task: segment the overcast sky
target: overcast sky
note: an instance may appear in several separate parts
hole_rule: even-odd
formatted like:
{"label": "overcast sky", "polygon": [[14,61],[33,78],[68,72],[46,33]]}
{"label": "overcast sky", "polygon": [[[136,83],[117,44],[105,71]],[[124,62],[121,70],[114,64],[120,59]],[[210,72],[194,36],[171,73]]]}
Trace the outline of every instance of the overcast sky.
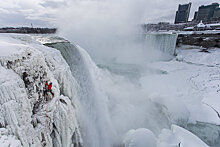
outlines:
{"label": "overcast sky", "polygon": [[[73,5],[72,1],[81,1],[79,0],[0,0],[0,27],[7,26],[30,26],[32,22],[34,26],[48,27],[52,26],[56,26],[56,22],[61,19],[57,19],[57,15],[61,13]],[[178,7],[179,3],[183,4],[191,1],[185,0],[141,0],[142,4],[136,6],[137,10],[139,6],[143,9],[145,14],[143,19],[147,23],[157,22],[161,21],[172,22],[174,21],[175,13]],[[217,1],[209,0],[192,0],[192,7],[190,15],[191,20],[193,16],[196,9],[197,10],[199,5],[206,5]],[[89,1],[103,2],[104,1],[112,1],[110,0],[83,0],[84,2]],[[127,5],[124,2],[123,5]],[[70,11],[67,12],[71,13]],[[137,0],[132,0],[135,1]]]}

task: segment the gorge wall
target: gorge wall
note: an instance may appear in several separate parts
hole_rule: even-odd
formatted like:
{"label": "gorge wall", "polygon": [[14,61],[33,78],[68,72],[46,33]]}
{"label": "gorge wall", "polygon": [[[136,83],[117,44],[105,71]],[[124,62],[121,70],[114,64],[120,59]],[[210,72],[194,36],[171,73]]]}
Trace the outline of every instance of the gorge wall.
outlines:
{"label": "gorge wall", "polygon": [[214,34],[205,34],[202,33],[198,34],[179,34],[177,40],[177,46],[182,45],[190,45],[202,47],[207,48],[211,48],[215,47],[220,48],[220,33]]}

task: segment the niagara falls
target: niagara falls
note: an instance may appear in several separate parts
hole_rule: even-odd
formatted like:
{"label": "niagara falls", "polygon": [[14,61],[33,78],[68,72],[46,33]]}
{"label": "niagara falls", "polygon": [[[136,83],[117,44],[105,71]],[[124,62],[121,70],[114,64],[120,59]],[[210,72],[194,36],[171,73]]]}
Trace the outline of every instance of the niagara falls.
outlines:
{"label": "niagara falls", "polygon": [[203,0],[180,1],[170,0],[166,1],[160,0],[153,1],[147,0],[37,0],[33,1],[23,0],[0,1],[0,147],[220,147],[220,10],[219,3],[211,0]]}

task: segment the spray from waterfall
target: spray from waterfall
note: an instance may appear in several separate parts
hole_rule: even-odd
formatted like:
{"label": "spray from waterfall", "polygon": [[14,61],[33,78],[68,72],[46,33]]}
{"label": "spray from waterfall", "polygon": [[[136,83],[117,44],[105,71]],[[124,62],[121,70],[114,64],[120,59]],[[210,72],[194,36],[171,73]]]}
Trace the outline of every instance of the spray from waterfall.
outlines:
{"label": "spray from waterfall", "polygon": [[[167,117],[162,114],[160,108],[157,108],[149,99],[148,95],[142,87],[140,79],[145,74],[145,70],[142,65],[151,59],[160,58],[158,51],[155,52],[151,45],[146,46],[141,35],[140,25],[146,9],[147,2],[143,0],[106,0],[100,1],[96,0],[74,1],[69,3],[67,8],[61,12],[58,17],[60,29],[61,35],[84,48],[68,45],[55,46],[60,50],[70,67],[73,75],[81,87],[79,100],[81,105],[80,116],[83,137],[85,146],[96,147],[101,147],[119,146],[123,136],[128,130],[142,127],[151,129],[154,133],[159,134],[160,130],[169,126],[169,121]],[[93,61],[99,63],[99,69]]]}
{"label": "spray from waterfall", "polygon": [[147,1],[142,0],[92,0],[85,1],[75,1],[68,3],[68,7],[61,11],[58,17],[58,24],[60,31],[59,33],[66,38],[86,49],[93,59],[103,61],[103,60],[112,62],[137,63],[143,62],[146,59],[143,55],[143,49],[140,43],[142,30],[141,29],[140,24],[145,21],[144,17],[147,5]]}

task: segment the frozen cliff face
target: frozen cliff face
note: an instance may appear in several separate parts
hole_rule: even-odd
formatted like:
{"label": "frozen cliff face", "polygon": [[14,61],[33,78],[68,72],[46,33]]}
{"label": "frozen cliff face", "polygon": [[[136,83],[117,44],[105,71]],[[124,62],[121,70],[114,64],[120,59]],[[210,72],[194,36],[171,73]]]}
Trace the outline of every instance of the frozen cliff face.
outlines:
{"label": "frozen cliff face", "polygon": [[[82,142],[78,124],[75,112],[76,112],[75,101],[77,97],[77,83],[72,76],[69,68],[59,51],[46,47],[35,41],[28,35],[10,35],[2,34],[0,37],[0,103],[0,129],[4,129],[7,130],[7,135],[0,135],[0,144],[3,139],[2,137],[7,136],[8,140],[14,139],[18,146],[22,145],[26,147],[31,146],[39,147],[40,146],[61,146],[66,147],[77,146],[81,146]],[[53,84],[52,91],[54,95],[48,93],[44,94],[46,81],[51,81]],[[7,144],[11,144],[9,140]]]}

